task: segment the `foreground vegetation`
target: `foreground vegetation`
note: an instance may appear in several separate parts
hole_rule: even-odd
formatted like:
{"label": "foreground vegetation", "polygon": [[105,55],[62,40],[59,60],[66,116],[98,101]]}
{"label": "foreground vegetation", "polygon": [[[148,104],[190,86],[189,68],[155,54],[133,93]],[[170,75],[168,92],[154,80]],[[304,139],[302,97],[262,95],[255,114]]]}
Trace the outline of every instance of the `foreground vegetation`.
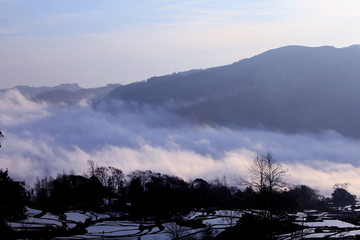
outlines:
{"label": "foreground vegetation", "polygon": [[[5,236],[10,239],[24,237],[38,239],[39,235],[31,236],[27,233],[14,231],[8,226],[7,221],[15,221],[26,217],[25,206],[42,210],[43,214],[50,212],[60,216],[68,211],[75,210],[105,212],[119,212],[119,219],[134,220],[151,220],[157,222],[176,222],[188,227],[204,227],[200,221],[184,221],[182,217],[194,210],[201,211],[208,214],[213,214],[218,209],[239,210],[258,209],[261,214],[246,214],[235,224],[230,224],[228,229],[220,234],[208,234],[202,239],[237,239],[239,235],[261,239],[272,239],[281,234],[297,231],[302,226],[294,224],[289,214],[285,213],[314,209],[325,211],[334,211],[335,207],[354,206],[356,201],[356,197],[348,192],[346,184],[339,184],[334,186],[334,191],[330,198],[325,198],[316,190],[304,185],[293,186],[284,190],[283,176],[285,172],[281,165],[273,160],[270,154],[263,156],[258,156],[249,168],[250,178],[240,181],[246,186],[242,189],[227,185],[225,178],[208,181],[199,178],[188,182],[178,177],[149,171],[135,171],[126,175],[119,169],[112,167],[97,166],[93,161],[88,161],[88,173],[81,175],[71,174],[60,174],[54,178],[49,176],[37,180],[33,187],[28,187],[25,182],[15,181],[9,177],[7,170],[0,170],[0,235]],[[44,232],[37,233],[44,239],[81,233],[85,231],[86,224],[70,230],[64,228],[48,229]],[[350,220],[357,221],[358,216],[353,216]]]}

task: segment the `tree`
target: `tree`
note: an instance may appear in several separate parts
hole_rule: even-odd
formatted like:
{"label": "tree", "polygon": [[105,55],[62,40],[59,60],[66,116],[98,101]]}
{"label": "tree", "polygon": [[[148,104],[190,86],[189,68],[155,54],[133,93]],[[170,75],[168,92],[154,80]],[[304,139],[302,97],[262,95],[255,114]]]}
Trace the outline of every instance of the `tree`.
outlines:
{"label": "tree", "polygon": [[95,171],[94,176],[100,181],[103,186],[107,187],[107,185],[108,181],[107,181],[109,177],[108,173],[109,169],[105,167],[102,166],[100,167],[97,166],[95,169]]}
{"label": "tree", "polygon": [[[15,181],[9,177],[7,170],[0,169],[0,222],[4,220],[11,219],[20,219],[25,217],[25,205],[28,200],[28,197],[25,188],[25,182],[21,182]],[[2,131],[0,131],[0,137],[4,137]],[[1,142],[0,145],[1,148]]]}
{"label": "tree", "polygon": [[31,197],[33,202],[36,205],[43,207],[48,207],[49,199],[53,189],[53,183],[54,179],[50,176],[46,176],[41,180],[37,177],[35,184],[31,191]]}
{"label": "tree", "polygon": [[297,185],[290,189],[288,193],[294,201],[295,205],[294,207],[299,210],[312,209],[321,209],[326,207],[326,204],[325,197],[319,194],[319,190],[313,189],[306,185]]}
{"label": "tree", "polygon": [[356,196],[348,192],[347,188],[348,184],[335,184],[334,187],[334,192],[330,195],[332,195],[332,199],[334,206],[341,207],[349,205],[354,205],[356,202]]}
{"label": "tree", "polygon": [[200,178],[199,178],[197,179],[196,179],[191,183],[190,188],[192,195],[194,199],[193,200],[194,206],[198,208],[211,207],[211,190],[212,192],[211,186],[208,182]]}
{"label": "tree", "polygon": [[108,178],[112,180],[111,181],[113,185],[113,189],[115,193],[120,193],[123,188],[124,188],[125,180],[125,176],[122,170],[110,166],[109,169],[111,173],[111,176]]}
{"label": "tree", "polygon": [[4,170],[0,169],[0,218],[14,220],[20,219],[25,217],[25,204],[27,203],[28,199],[25,188],[25,182],[21,182],[15,181],[8,176],[8,170]]}
{"label": "tree", "polygon": [[273,219],[274,212],[277,206],[274,204],[275,200],[278,196],[279,191],[283,190],[286,184],[284,179],[286,175],[287,171],[284,166],[280,163],[276,162],[272,155],[268,152],[265,156],[257,155],[256,157],[248,168],[248,179],[241,179],[241,184],[252,188],[257,191],[258,203],[258,207],[264,210],[262,215],[256,216],[258,223],[250,223],[253,224],[263,224],[264,228],[263,232],[265,239],[273,239],[274,229],[274,217]]}
{"label": "tree", "polygon": [[252,163],[248,168],[249,176],[248,180],[242,179],[242,183],[248,186],[250,186],[256,190],[261,194],[267,193],[271,193],[274,191],[279,190],[286,186],[284,179],[286,175],[287,171],[281,163],[276,162],[269,152],[266,156],[259,155],[254,159]]}
{"label": "tree", "polygon": [[284,188],[286,184],[284,180],[286,175],[287,171],[284,166],[280,163],[276,162],[272,155],[268,153],[264,156],[258,154],[249,167],[248,166],[248,171],[249,175],[247,180],[241,178],[241,183],[246,186],[254,188],[258,192],[259,198],[259,207],[265,210],[264,214],[266,219],[272,219],[273,205],[274,192],[280,190]]}
{"label": "tree", "polygon": [[94,161],[90,159],[90,160],[87,161],[89,167],[88,172],[90,176],[91,177],[95,175],[95,170],[96,166],[95,168],[95,163]]}
{"label": "tree", "polygon": [[[0,137],[4,137],[3,133],[2,132],[1,130],[0,132]],[[1,141],[0,144],[0,149],[2,145],[1,146]]]}
{"label": "tree", "polygon": [[48,210],[55,213],[62,213],[62,212],[75,209],[80,210],[91,210],[95,211],[101,209],[103,204],[103,200],[107,195],[107,190],[95,176],[89,178],[78,175],[59,174],[56,178],[49,177],[45,177],[41,180],[38,178],[32,190],[32,204],[40,208]]}

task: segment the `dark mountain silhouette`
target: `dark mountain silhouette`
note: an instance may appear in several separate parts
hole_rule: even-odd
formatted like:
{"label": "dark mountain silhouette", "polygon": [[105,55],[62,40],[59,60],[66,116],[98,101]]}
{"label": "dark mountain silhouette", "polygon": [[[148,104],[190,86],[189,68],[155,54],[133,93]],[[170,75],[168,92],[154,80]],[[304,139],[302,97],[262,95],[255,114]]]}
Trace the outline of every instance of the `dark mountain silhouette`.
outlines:
{"label": "dark mountain silhouette", "polygon": [[168,102],[183,103],[173,111],[188,120],[200,124],[208,124],[218,126],[258,128],[283,131],[293,133],[307,131],[314,132],[326,130],[334,130],[344,135],[353,137],[360,138],[360,128],[356,122],[360,117],[360,54],[360,45],[354,45],[346,48],[289,46],[271,50],[251,58],[242,60],[229,65],[202,70],[198,70],[158,77],[154,77],[145,81],[118,87],[108,95],[106,99],[117,99],[142,105],[150,105],[161,106]]}
{"label": "dark mountain silhouette", "polygon": [[46,102],[52,104],[66,104],[70,105],[75,104],[82,100],[94,101],[95,100],[101,99],[114,89],[120,86],[119,84],[109,84],[105,87],[91,88],[81,88],[77,90],[59,89],[54,89],[49,91],[45,91],[39,94],[32,98],[33,101],[38,102]]}
{"label": "dark mountain silhouette", "polygon": [[48,91],[59,90],[76,91],[82,89],[77,83],[71,83],[73,84],[67,83],[63,84],[61,84],[57,86],[53,87],[44,86],[40,87],[20,86],[16,86],[12,88],[8,89],[4,89],[0,90],[0,92],[3,92],[9,90],[17,90],[23,94],[26,97],[30,99],[37,96],[37,95]]}
{"label": "dark mountain silhouette", "polygon": [[105,87],[91,88],[82,88],[76,83],[71,84],[63,84],[53,87],[41,86],[43,87],[18,86],[8,89],[4,89],[0,90],[0,92],[5,92],[9,90],[17,90],[23,95],[29,99],[36,102],[46,102],[50,104],[63,104],[72,105],[77,103],[82,100],[97,101],[105,96],[110,92],[121,85],[119,84],[109,84]]}

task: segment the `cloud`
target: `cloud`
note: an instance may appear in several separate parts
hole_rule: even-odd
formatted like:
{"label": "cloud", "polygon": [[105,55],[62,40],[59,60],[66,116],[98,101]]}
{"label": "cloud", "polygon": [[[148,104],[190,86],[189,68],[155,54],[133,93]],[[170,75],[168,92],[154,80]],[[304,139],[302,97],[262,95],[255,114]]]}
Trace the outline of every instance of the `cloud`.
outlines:
{"label": "cloud", "polygon": [[32,122],[48,116],[50,114],[45,110],[46,106],[42,104],[37,104],[29,101],[22,95],[18,91],[10,90],[0,95],[0,114],[1,112],[0,122],[1,126],[11,126],[16,125],[27,122]]}
{"label": "cloud", "polygon": [[237,177],[247,175],[247,166],[256,155],[271,152],[276,159],[284,164],[289,171],[288,180],[290,184],[305,184],[318,189],[324,194],[330,194],[335,183],[350,183],[350,191],[360,195],[360,165],[358,161],[360,154],[358,140],[349,139],[331,131],[320,134],[301,134],[289,135],[278,132],[269,132],[257,130],[220,128],[190,125],[173,115],[168,110],[177,106],[171,104],[165,108],[153,108],[145,105],[140,110],[117,101],[105,106],[94,106],[84,104],[72,107],[57,107],[34,103],[21,96],[18,92],[12,91],[1,95],[0,100],[1,124],[5,137],[2,141],[0,168],[8,168],[11,175],[17,178],[31,183],[38,176],[52,175],[73,170],[79,174],[85,173],[87,169],[87,160],[92,159],[99,165],[118,167],[128,173],[135,170],[149,170],[176,175],[186,179],[201,177],[209,180],[226,176],[229,182],[234,183]]}
{"label": "cloud", "polygon": [[349,190],[350,192],[359,196],[360,192],[360,167],[352,165],[348,163],[338,163],[330,161],[322,160],[314,160],[311,162],[298,162],[290,163],[286,164],[289,171],[289,181],[293,183],[304,184],[318,189],[322,192],[320,193],[330,196],[333,190],[332,188],[334,184],[339,183],[350,183]]}

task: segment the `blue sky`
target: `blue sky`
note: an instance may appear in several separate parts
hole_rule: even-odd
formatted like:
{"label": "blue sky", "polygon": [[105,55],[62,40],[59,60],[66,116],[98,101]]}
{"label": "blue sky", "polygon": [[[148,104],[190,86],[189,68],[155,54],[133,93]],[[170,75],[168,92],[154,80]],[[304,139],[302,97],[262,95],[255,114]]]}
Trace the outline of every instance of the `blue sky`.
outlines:
{"label": "blue sky", "polygon": [[39,0],[0,0],[0,88],[7,88],[15,85],[52,86],[66,82],[76,82],[85,87],[103,86],[108,83],[127,83],[144,80],[153,76],[199,68],[205,68],[228,64],[260,53],[267,50],[287,45],[299,45],[314,46],[331,45],[338,48],[360,43],[360,14],[360,2],[355,0],[329,0],[309,1],[305,0],[297,1],[293,0],[223,1],[218,0],[206,1],[201,0],[183,1],[150,0],[144,1],[130,0],[126,1],[114,0],[101,1],[89,0],[55,0],[51,1]]}

